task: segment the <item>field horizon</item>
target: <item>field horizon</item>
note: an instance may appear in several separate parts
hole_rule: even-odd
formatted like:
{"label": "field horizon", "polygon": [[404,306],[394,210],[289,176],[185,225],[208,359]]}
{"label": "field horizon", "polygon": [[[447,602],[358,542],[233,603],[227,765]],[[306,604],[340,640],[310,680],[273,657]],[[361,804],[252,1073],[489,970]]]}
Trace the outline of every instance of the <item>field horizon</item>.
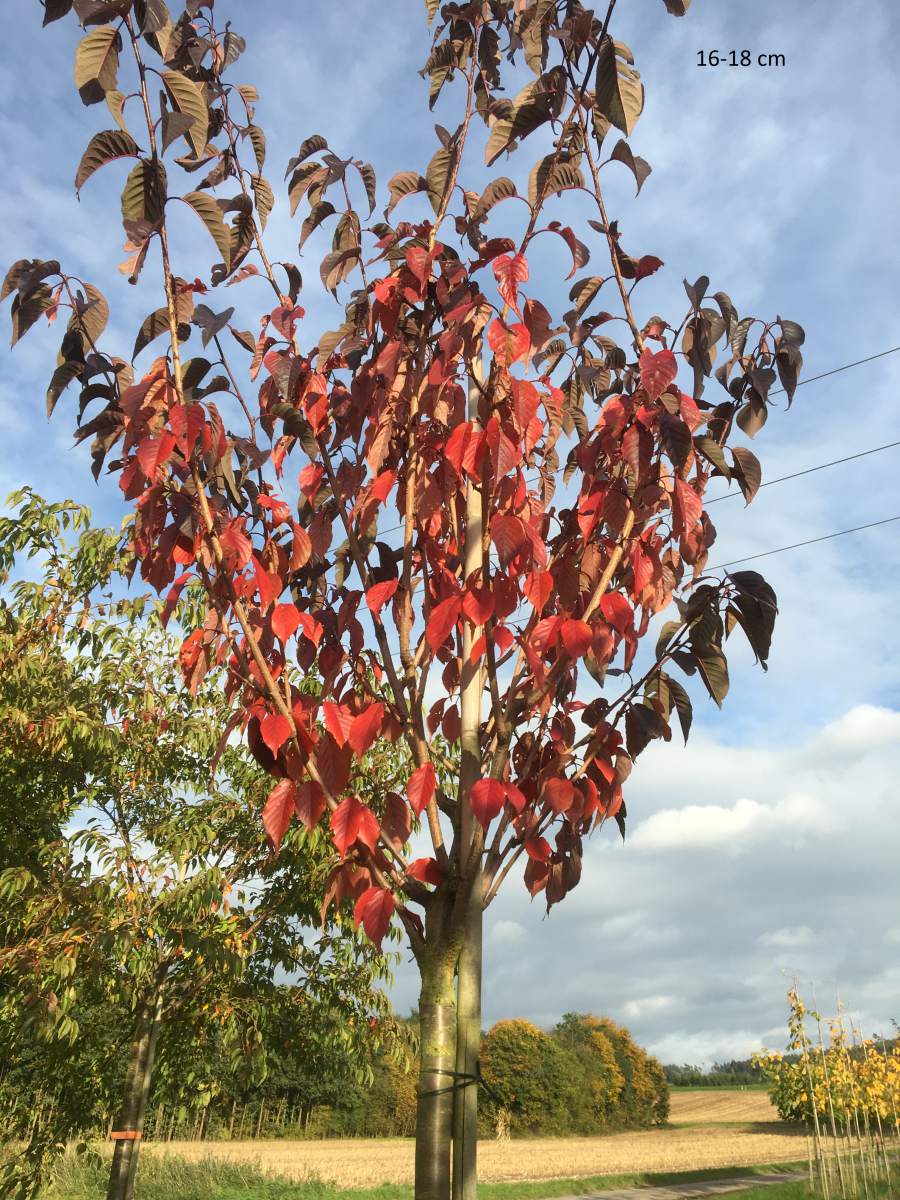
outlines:
{"label": "field horizon", "polygon": [[[520,1138],[509,1141],[483,1139],[479,1145],[479,1178],[486,1183],[520,1182],[647,1172],[675,1172],[793,1162],[806,1158],[806,1135],[780,1121],[766,1093],[756,1090],[699,1089],[673,1091],[669,1124],[659,1128],[586,1137]],[[252,1164],[265,1174],[298,1183],[312,1178],[339,1188],[369,1188],[383,1184],[407,1184],[413,1181],[413,1139],[332,1138],[328,1139],[148,1143],[147,1150],[155,1156],[171,1155],[194,1163],[210,1156],[225,1162]]]}

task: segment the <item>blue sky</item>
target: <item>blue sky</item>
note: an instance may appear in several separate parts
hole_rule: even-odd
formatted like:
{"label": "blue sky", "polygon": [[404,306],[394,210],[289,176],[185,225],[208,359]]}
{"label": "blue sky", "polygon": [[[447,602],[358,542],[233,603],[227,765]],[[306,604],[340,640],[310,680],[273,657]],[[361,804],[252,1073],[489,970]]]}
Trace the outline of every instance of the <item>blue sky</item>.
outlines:
{"label": "blue sky", "polygon": [[[738,646],[732,657],[732,691],[722,712],[700,698],[692,743],[647,751],[629,785],[629,842],[605,835],[591,844],[581,888],[548,918],[514,884],[489,911],[485,1019],[523,1014],[545,1024],[569,1009],[607,1011],[668,1060],[708,1059],[780,1042],[786,969],[816,981],[826,998],[836,986],[868,1027],[884,1028],[897,1011],[900,942],[899,825],[893,787],[900,761],[900,689],[893,634],[900,571],[900,523],[760,561],[782,609],[766,676]],[[683,21],[667,16],[661,0],[622,0],[613,32],[632,46],[648,91],[645,111],[630,143],[654,168],[636,202],[628,171],[610,172],[608,199],[628,249],[661,257],[666,267],[636,294],[639,317],[682,314],[682,279],[705,274],[746,313],[791,316],[807,329],[804,375],[813,375],[900,344],[896,216],[899,96],[893,51],[900,33],[900,9],[890,0],[823,5],[812,0],[758,0],[752,5],[696,0]],[[269,133],[269,176],[278,191],[286,161],[309,132],[323,132],[337,151],[373,161],[382,187],[396,170],[422,167],[437,145],[419,69],[428,51],[423,7],[415,0],[303,0],[291,18],[275,0],[256,0],[252,30],[237,0],[218,0],[250,45],[236,73],[263,93],[258,117]],[[0,260],[52,256],[107,289],[119,310],[109,340],[128,356],[137,323],[157,304],[151,284],[131,289],[114,268],[124,255],[116,207],[122,172],[107,167],[75,201],[72,180],[83,145],[109,119],[72,101],[71,65],[78,30],[68,20],[42,31],[35,0],[7,0],[9,18],[0,69],[0,145],[5,177],[0,199]],[[763,490],[749,510],[733,498],[713,508],[720,562],[900,514],[899,448]],[[107,522],[123,514],[114,481],[91,481],[86,451],[71,448],[71,397],[48,425],[42,399],[53,361],[55,331],[34,330],[0,368],[0,492],[28,483],[53,500],[73,495]],[[791,412],[775,411],[753,446],[769,479],[899,438],[900,353],[799,389]],[[322,240],[312,239],[303,260],[311,330],[339,323],[339,310],[328,297],[314,296]],[[785,67],[699,68],[698,49],[783,53]],[[178,271],[191,278],[208,258],[206,234],[185,217],[175,238]],[[298,230],[281,195],[270,222],[276,256],[295,257]],[[549,246],[531,261],[544,293],[564,299],[561,262]],[[245,328],[269,297],[250,281],[226,294],[246,310]],[[466,183],[526,171],[538,150],[485,171],[476,163]],[[414,978],[403,969],[395,991],[401,1007],[413,1001]]]}

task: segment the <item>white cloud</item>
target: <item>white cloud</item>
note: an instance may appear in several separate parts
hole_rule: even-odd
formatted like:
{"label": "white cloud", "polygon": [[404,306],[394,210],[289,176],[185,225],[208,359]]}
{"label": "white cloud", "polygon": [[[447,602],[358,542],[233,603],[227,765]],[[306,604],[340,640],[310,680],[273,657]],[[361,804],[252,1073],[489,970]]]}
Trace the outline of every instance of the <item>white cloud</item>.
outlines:
{"label": "white cloud", "polygon": [[631,840],[633,848],[640,851],[670,851],[685,848],[725,848],[731,855],[751,851],[755,845],[775,831],[801,838],[810,830],[823,831],[825,819],[815,800],[809,794],[790,794],[778,802],[768,804],[747,798],[738,799],[730,808],[719,805],[694,805],[660,811],[637,826]]}
{"label": "white cloud", "polygon": [[500,945],[516,945],[527,941],[527,933],[523,925],[515,921],[507,920],[499,920],[490,929],[490,940],[494,943]]}
{"label": "white cloud", "polygon": [[808,925],[793,927],[784,927],[761,934],[757,939],[758,944],[764,946],[784,948],[808,946],[818,938],[815,933]]}
{"label": "white cloud", "polygon": [[628,1001],[624,1006],[623,1011],[624,1016],[630,1021],[640,1020],[649,1016],[653,1016],[671,1009],[676,1003],[675,997],[668,995],[654,995]]}

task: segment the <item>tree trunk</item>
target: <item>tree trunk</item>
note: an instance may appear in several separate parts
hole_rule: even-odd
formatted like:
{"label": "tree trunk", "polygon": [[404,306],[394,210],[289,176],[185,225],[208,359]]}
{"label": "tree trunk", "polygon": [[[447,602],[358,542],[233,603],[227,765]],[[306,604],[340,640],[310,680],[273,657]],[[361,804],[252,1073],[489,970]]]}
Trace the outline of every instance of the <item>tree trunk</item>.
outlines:
{"label": "tree trunk", "polygon": [[[481,659],[473,660],[473,647],[485,630],[464,620],[462,635],[462,667],[460,687],[460,769],[457,795],[459,852],[462,877],[462,941],[457,970],[457,1035],[453,1127],[452,1200],[475,1200],[477,1147],[477,1085],[471,1077],[477,1076],[480,1046],[483,895],[482,858],[483,832],[472,813],[471,790],[483,772],[480,738],[484,669]],[[480,570],[484,587],[488,585],[488,564],[484,551],[483,534],[485,493],[471,477],[467,480],[464,577],[471,582]],[[482,375],[480,343],[471,365],[471,377],[468,389],[468,417],[476,428],[480,427],[479,411]]]}
{"label": "tree trunk", "polygon": [[[457,979],[457,1031],[456,1070],[459,1075],[478,1077],[481,1036],[483,881],[480,871],[474,883],[468,911],[465,939],[459,961]],[[454,1094],[452,1200],[476,1200],[477,1185],[478,1084],[467,1080],[464,1087],[458,1087]]]}
{"label": "tree trunk", "polygon": [[456,1023],[453,956],[447,951],[436,955],[432,949],[421,963],[420,1020],[420,1066],[418,1082],[415,1158],[415,1200],[450,1200],[450,1162],[453,1109],[453,1073],[455,1066]]}
{"label": "tree trunk", "polygon": [[160,980],[154,1001],[143,1004],[138,1022],[120,1115],[117,1124],[117,1131],[139,1135],[116,1140],[106,1200],[132,1200],[140,1146],[159,1032],[162,1022],[163,988]]}

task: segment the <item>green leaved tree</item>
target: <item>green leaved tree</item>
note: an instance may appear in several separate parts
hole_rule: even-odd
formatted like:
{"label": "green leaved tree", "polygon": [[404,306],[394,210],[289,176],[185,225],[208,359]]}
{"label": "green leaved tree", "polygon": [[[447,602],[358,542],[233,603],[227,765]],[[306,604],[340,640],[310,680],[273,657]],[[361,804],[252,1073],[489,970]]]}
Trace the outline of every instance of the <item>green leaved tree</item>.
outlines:
{"label": "green leaved tree", "polygon": [[42,1120],[34,1120],[31,1104],[22,1109],[23,1152],[5,1166],[4,1195],[32,1196],[54,1154],[71,1138],[111,1122],[114,1145],[109,1200],[131,1197],[152,1080],[170,1095],[200,1106],[211,1099],[211,1081],[195,1075],[185,1081],[178,1045],[214,1031],[228,1055],[261,1078],[266,1071],[265,1032],[272,1006],[283,1006],[285,977],[300,985],[290,991],[300,1019],[364,1061],[388,1004],[378,987],[388,960],[359,938],[340,907],[323,927],[319,901],[335,853],[327,837],[295,828],[274,857],[258,836],[259,813],[268,790],[262,769],[236,740],[221,734],[221,698],[204,685],[189,693],[173,675],[171,638],[143,600],[123,597],[116,579],[123,544],[118,534],[90,529],[88,511],[73,504],[49,505],[28,491],[13,498],[18,514],[0,521],[0,565],[7,585],[0,606],[0,827],[18,832],[6,845],[0,878],[0,1026],[7,1053],[38,1066]]}

